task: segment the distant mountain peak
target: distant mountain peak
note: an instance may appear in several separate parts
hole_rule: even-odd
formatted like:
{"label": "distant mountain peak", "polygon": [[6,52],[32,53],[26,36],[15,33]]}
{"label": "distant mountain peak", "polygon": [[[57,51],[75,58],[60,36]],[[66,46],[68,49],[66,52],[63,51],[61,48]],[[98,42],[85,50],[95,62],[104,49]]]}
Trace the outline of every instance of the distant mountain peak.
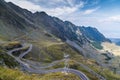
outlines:
{"label": "distant mountain peak", "polygon": [[82,33],[85,33],[83,34],[91,40],[99,42],[104,42],[105,41],[112,42],[108,39],[101,33],[95,28],[90,26],[86,27],[83,26],[80,28]]}
{"label": "distant mountain peak", "polygon": [[69,21],[63,21],[67,24],[75,25],[71,22]]}
{"label": "distant mountain peak", "polygon": [[44,11],[40,12],[38,12],[38,11],[33,14],[36,15],[41,16],[39,15],[43,16],[47,16],[49,15],[45,12]]}

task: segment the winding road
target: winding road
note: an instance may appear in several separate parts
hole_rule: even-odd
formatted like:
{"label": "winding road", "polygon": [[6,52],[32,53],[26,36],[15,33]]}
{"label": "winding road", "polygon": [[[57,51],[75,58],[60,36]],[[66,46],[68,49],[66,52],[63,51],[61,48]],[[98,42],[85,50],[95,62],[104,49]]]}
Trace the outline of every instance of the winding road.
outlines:
{"label": "winding road", "polygon": [[[30,66],[35,68],[36,69],[42,69],[49,68],[57,64],[65,61],[63,58],[62,60],[58,60],[48,64],[43,66],[44,65],[39,65],[43,63],[40,63],[32,61],[32,64],[30,60],[26,60],[24,61],[30,65]],[[37,64],[36,65],[36,63],[37,63]]]}
{"label": "winding road", "polygon": [[[81,80],[89,80],[89,79],[85,74],[80,71],[73,69],[65,68],[61,68],[50,70],[44,70],[40,69],[42,70],[38,69],[34,69],[29,66],[32,66],[21,60],[21,59],[32,50],[32,44],[30,44],[29,49],[23,53],[18,56],[20,57],[16,57],[11,54],[15,51],[21,50],[24,46],[19,48],[17,48],[7,52],[7,54],[14,58],[19,64],[20,62],[21,67],[22,65],[22,70],[23,70],[33,73],[41,73],[39,74],[43,73],[41,74],[51,73],[58,72],[67,71],[67,72],[75,74],[81,78]],[[45,67],[44,68],[49,67],[59,62],[64,61],[62,60],[60,61],[56,61],[50,64],[50,65]],[[42,68],[44,67],[42,67],[40,67]]]}
{"label": "winding road", "polygon": [[32,44],[30,44],[29,49],[25,52],[19,55],[20,60],[21,59],[32,50]]}
{"label": "winding road", "polygon": [[74,60],[73,61],[78,64],[89,72],[93,75],[95,76],[100,80],[106,80],[104,77],[98,74],[94,71],[90,69],[90,68],[83,64]]}

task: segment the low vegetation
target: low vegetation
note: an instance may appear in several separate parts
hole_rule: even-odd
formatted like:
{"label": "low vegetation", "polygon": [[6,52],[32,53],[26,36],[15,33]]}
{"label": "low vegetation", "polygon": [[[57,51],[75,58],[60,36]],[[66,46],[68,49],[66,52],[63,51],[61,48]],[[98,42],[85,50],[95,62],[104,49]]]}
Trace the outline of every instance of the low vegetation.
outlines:
{"label": "low vegetation", "polygon": [[92,42],[92,44],[95,48],[99,49],[103,49],[103,47],[102,47],[100,42]]}
{"label": "low vegetation", "polygon": [[72,57],[75,57],[73,56],[80,54],[77,52],[69,46],[66,44],[53,44],[53,45],[45,47],[41,47],[39,44],[40,47],[38,49],[38,46],[33,46],[33,48],[32,52],[31,52],[24,57],[27,59],[28,59],[36,61],[44,62],[48,63],[56,60],[60,60],[64,58],[64,53],[68,54]]}
{"label": "low vegetation", "polygon": [[92,69],[98,73],[99,74],[106,78],[108,80],[120,80],[120,78],[119,74],[117,74],[110,70],[106,68],[103,68],[99,66],[90,66],[91,68]]}
{"label": "low vegetation", "polygon": [[[39,48],[34,46],[32,52],[30,53],[26,56],[24,57],[27,59],[35,60],[36,61],[40,61],[46,63],[50,63],[50,62],[63,59],[64,57],[63,58],[64,53],[66,53],[70,55],[69,67],[75,69],[79,70],[86,74],[90,79],[91,80],[98,80],[98,78],[92,74],[83,67],[73,61],[76,61],[88,66],[89,67],[97,73],[103,76],[108,80],[119,80],[120,78],[120,76],[117,74],[116,74],[108,69],[103,68],[98,65],[95,60],[89,59],[87,59],[80,55],[80,53],[76,51],[72,48],[70,47],[66,44],[57,44],[53,45],[44,47],[39,47]],[[20,66],[19,65],[13,58],[6,54],[6,52],[7,52],[5,48],[6,48],[6,44],[4,47],[4,45],[0,47],[0,61],[4,61],[1,63],[0,72],[0,80],[60,80],[58,79],[63,80],[61,79],[66,80],[64,79],[69,80],[81,80],[76,76],[72,74],[66,75],[65,75],[59,72],[60,73],[52,73],[43,75],[42,73],[41,75],[35,74],[30,74],[21,72],[17,69],[18,70],[14,69],[8,69],[11,68],[15,68],[16,66]],[[63,62],[61,63],[60,63],[48,69],[52,69],[64,67],[64,62]],[[11,49],[15,47],[16,49],[16,45],[20,44],[16,42],[12,42],[7,46],[12,45],[12,47]],[[10,68],[4,68],[3,66],[5,66],[5,65],[9,67]],[[26,48],[22,49],[24,50],[25,49],[26,51]],[[36,53],[36,52],[40,52],[41,53]],[[32,58],[29,56],[33,56]]]}
{"label": "low vegetation", "polygon": [[16,48],[22,47],[21,43],[17,41],[11,41],[13,42],[8,42],[4,44],[3,43],[3,47],[7,50],[10,50]]}
{"label": "low vegetation", "polygon": [[[98,65],[95,60],[89,59],[85,59],[85,58],[81,56],[80,58],[80,56],[76,56],[76,58],[72,58],[75,60],[82,63],[83,64],[87,66],[94,71],[99,74],[106,78],[108,80],[120,80],[120,78],[119,74],[117,74],[109,69],[108,68],[104,68]],[[90,76],[90,72],[89,74],[86,70],[85,72],[85,68],[82,69],[84,70],[80,69],[80,70],[84,72],[89,78]],[[95,80],[97,79],[93,79],[91,80]]]}
{"label": "low vegetation", "polygon": [[6,51],[7,52],[4,48],[0,46],[0,65],[4,65],[2,66],[6,65],[8,67],[13,68],[19,65],[14,59],[15,58],[13,58],[8,55],[7,55]]}
{"label": "low vegetation", "polygon": [[[53,45],[46,47],[41,48],[40,50],[40,53],[35,54],[35,52],[32,52],[26,56],[24,57],[27,59],[29,59],[37,61],[46,62],[44,63],[49,63],[56,60],[60,60],[64,58],[63,56],[65,52],[66,53],[70,55],[70,59],[73,60],[74,60],[86,65],[87,66],[88,66],[97,73],[102,75],[103,76],[108,80],[119,80],[120,78],[117,74],[115,74],[109,70],[105,69],[105,71],[102,71],[100,74],[101,69],[99,65],[97,64],[95,60],[89,59],[87,59],[80,55],[80,53],[75,50],[67,45],[68,44],[63,44],[57,45],[58,44],[54,45]],[[89,72],[83,67],[82,67],[78,64],[71,61],[70,60],[69,67],[71,68],[79,70],[86,74],[91,80],[98,80],[98,78]],[[64,62],[60,63],[48,69],[50,69],[59,68],[64,67],[64,63],[62,63]],[[37,49],[32,51],[34,51],[39,50],[36,48],[34,49]],[[111,73],[106,73],[109,71]],[[32,58],[29,56],[33,56]],[[38,52],[39,52],[39,51],[36,51]]]}
{"label": "low vegetation", "polygon": [[65,74],[60,72],[56,73],[52,73],[43,75],[43,74],[40,75],[36,74],[32,74],[24,73],[16,69],[15,71],[15,69],[11,69],[0,67],[0,80],[82,80],[78,78],[80,77],[75,76],[77,75],[71,74],[65,75]]}

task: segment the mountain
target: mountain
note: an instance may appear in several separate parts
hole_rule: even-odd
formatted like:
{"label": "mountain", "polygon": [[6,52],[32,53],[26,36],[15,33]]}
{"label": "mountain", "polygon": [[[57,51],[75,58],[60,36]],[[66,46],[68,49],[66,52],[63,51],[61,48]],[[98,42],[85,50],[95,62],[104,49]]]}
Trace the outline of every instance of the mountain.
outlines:
{"label": "mountain", "polygon": [[111,41],[117,45],[119,45],[120,47],[120,39],[118,38],[110,38]]}
{"label": "mountain", "polygon": [[39,41],[40,46],[45,46],[48,42],[50,46],[50,43],[61,43],[61,41],[66,43],[70,46],[76,49],[81,54],[86,57],[95,58],[96,60],[96,56],[98,52],[99,53],[96,49],[102,49],[101,43],[104,42],[110,42],[110,40],[108,39],[95,28],[91,27],[77,26],[72,23],[68,21],[63,21],[56,17],[53,17],[44,12],[37,12],[33,13],[25,9],[23,9],[18,6],[17,6],[10,2],[6,3],[5,1],[1,0],[0,1],[0,38],[4,40],[8,40],[12,41],[17,40],[19,41],[34,42],[35,46]]}
{"label": "mountain", "polygon": [[[110,79],[112,75],[112,79],[120,80],[114,76],[117,76],[111,72],[105,69],[105,71],[101,72],[101,68],[108,67],[112,70],[111,67],[113,68],[115,66],[109,63],[113,56],[110,52],[104,50],[104,46],[100,45],[105,42],[111,44],[111,41],[108,39],[101,33],[95,28],[90,26],[87,27],[83,26],[77,26],[69,21],[64,21],[56,17],[51,16],[44,12],[37,12],[33,13],[14,4],[10,2],[5,2],[4,0],[0,0],[0,56],[0,64],[2,63],[1,62],[5,65],[11,68],[15,67],[16,66],[22,67],[14,60],[15,59],[10,57],[7,53],[9,50],[13,50],[20,47],[24,47],[22,49],[17,51],[13,52],[13,55],[18,59],[19,55],[28,50],[29,43],[30,44],[32,44],[32,48],[30,52],[23,57],[23,61],[25,61],[31,65],[33,67],[41,67],[41,65],[46,65],[52,62],[61,60],[64,58],[64,54],[69,54],[70,56],[70,60],[69,64],[70,68],[76,69],[86,73],[89,77],[92,80],[97,80],[97,77],[93,74],[92,74],[90,69],[85,67],[87,66],[92,67],[90,68],[98,73],[102,72],[101,73],[101,75],[103,75],[109,80],[111,80]],[[50,67],[50,69],[54,69],[64,67],[64,65],[62,61],[61,63],[54,66]],[[79,62],[79,64],[74,62],[75,61]],[[109,72],[111,73],[109,75],[108,71]]]}
{"label": "mountain", "polygon": [[[107,39],[102,35],[94,28],[90,27],[86,28],[87,27],[82,28],[84,27],[79,27],[75,25],[70,22],[66,21],[65,22],[55,17],[52,17],[48,15],[44,12],[40,12],[32,13],[29,11],[25,9],[23,9],[17,6],[12,3],[11,2],[7,3],[2,0],[1,1],[0,14],[1,26],[5,26],[4,29],[2,27],[0,33],[3,34],[4,30],[6,30],[8,26],[7,24],[9,24],[10,29],[14,29],[16,30],[13,30],[14,35],[17,36],[22,33],[23,34],[30,31],[31,30],[35,30],[37,28],[41,28],[41,27],[45,29],[46,29],[46,31],[62,39],[62,40],[66,40],[66,38],[70,39],[71,40],[75,40],[81,43],[86,43],[87,39],[84,38],[86,37],[90,39],[90,40],[99,41],[97,42],[102,41],[107,41]],[[10,30],[5,34],[8,35],[13,36],[13,34],[10,35],[9,32],[12,30]],[[96,35],[92,35],[95,33],[100,35],[94,36]],[[86,34],[84,35],[80,35],[79,32],[83,34]],[[97,38],[98,37],[100,38]]]}
{"label": "mountain", "polygon": [[[0,29],[0,33],[2,37],[2,34],[6,37],[19,35],[23,33],[22,29],[23,30],[26,30],[26,25],[27,26],[29,26],[33,27],[33,25],[28,21],[16,12],[14,11],[16,10],[12,9],[13,8],[9,6],[9,3],[7,3],[2,0],[0,0],[0,26],[3,28]],[[11,34],[14,33],[16,34]],[[28,28],[30,27],[27,27]],[[11,31],[13,32],[10,32]]]}
{"label": "mountain", "polygon": [[100,42],[106,42],[104,41],[110,42],[110,40],[106,38],[105,37],[104,35],[99,32],[96,28],[90,27],[86,27],[82,26],[84,27],[80,27],[81,30],[84,35],[88,38],[93,41]]}

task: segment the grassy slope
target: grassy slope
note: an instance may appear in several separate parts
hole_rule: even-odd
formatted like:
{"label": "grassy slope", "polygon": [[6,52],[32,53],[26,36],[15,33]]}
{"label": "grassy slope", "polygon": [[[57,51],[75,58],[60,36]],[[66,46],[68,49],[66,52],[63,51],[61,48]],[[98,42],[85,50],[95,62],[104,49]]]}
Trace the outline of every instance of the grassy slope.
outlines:
{"label": "grassy slope", "polygon": [[[73,79],[71,80],[80,80],[78,77],[73,74],[65,75],[59,72],[60,73],[52,73],[43,75],[29,74],[28,74],[21,72],[18,70],[6,68],[4,68],[1,64],[0,69],[0,80],[54,80],[55,79],[56,80],[61,79],[59,80],[64,79],[65,80],[65,79],[69,80]],[[9,56],[5,53],[6,51],[6,49],[4,48],[8,47],[12,48],[10,47],[15,47],[15,44],[18,45],[18,42],[12,42],[8,43],[3,43],[6,45],[0,46],[0,61],[2,61],[3,60],[6,66],[10,67],[11,68],[12,68],[18,65],[14,60],[14,59]]]}
{"label": "grassy slope", "polygon": [[[38,47],[33,49],[34,52],[29,53],[26,57],[28,59],[34,60],[36,61],[47,62],[47,63],[57,60],[63,59],[63,54],[66,53],[70,55],[70,59],[80,62],[88,66],[92,69],[98,73],[101,71],[101,67],[97,65],[95,61],[90,59],[87,59],[80,55],[80,53],[76,51],[68,45],[64,43],[65,44],[58,44],[47,46],[44,45],[44,47],[40,45],[38,45],[36,46]],[[70,62],[70,68],[78,69],[79,70],[86,74],[91,80],[96,80],[98,79],[89,72],[79,65],[73,62]],[[99,74],[104,75],[102,76],[106,77],[107,80],[119,80],[120,78],[117,74],[112,73],[110,70],[106,69],[104,69],[104,71]],[[56,68],[63,67],[64,65],[65,64],[62,63],[58,64],[52,67],[51,69]],[[39,46],[40,50],[39,52],[37,48],[38,48]],[[32,57],[29,56],[34,56]],[[37,54],[36,52],[37,50]]]}
{"label": "grassy slope", "polygon": [[[78,56],[75,58],[72,59],[75,60],[84,64],[85,65],[86,65],[97,73],[103,76],[108,80],[120,80],[120,78],[119,74],[115,74],[115,73],[106,68],[101,67],[95,63],[97,62],[96,61],[89,59],[84,59],[83,57],[79,58],[81,56]],[[86,73],[86,71],[82,71],[84,72],[89,76],[91,74]]]}
{"label": "grassy slope", "polygon": [[59,72],[60,73],[52,73],[43,75],[31,74],[26,74],[22,72],[18,71],[20,70],[11,69],[0,67],[0,80],[80,80],[78,76],[77,78],[77,76],[73,74],[65,75]]}
{"label": "grassy slope", "polygon": [[[34,46],[32,52],[27,55],[26,56],[27,59],[30,59],[43,62],[43,61],[48,62],[54,61],[57,60],[63,59],[64,53],[70,54],[71,57],[74,57],[74,55],[80,54],[78,53],[69,46],[68,45],[64,43],[65,44],[56,44],[50,43],[53,44],[53,45],[48,46],[44,46],[44,47],[40,45]],[[31,56],[33,57],[30,57]]]}
{"label": "grassy slope", "polygon": [[7,56],[6,50],[2,47],[0,45],[0,60],[1,64],[0,65],[4,65],[3,64],[11,68],[13,68],[17,66],[18,66],[18,64],[13,58],[8,55]]}
{"label": "grassy slope", "polygon": [[98,66],[91,66],[92,69],[98,73],[103,76],[108,80],[120,80],[120,78],[119,74],[116,74],[111,71],[108,69],[103,68]]}
{"label": "grassy slope", "polygon": [[[68,53],[70,55],[70,59],[71,59],[69,63],[70,64],[70,68],[76,69],[81,71],[87,75],[91,80],[97,80],[97,78],[78,64],[75,63],[71,60],[74,60],[82,63],[88,66],[93,70],[102,75],[108,80],[119,80],[120,78],[120,76],[116,74],[115,74],[109,70],[107,69],[103,69],[102,73],[101,71],[102,69],[101,67],[97,65],[95,61],[90,59],[87,59],[80,55],[80,53],[76,51],[68,45],[64,43],[64,44],[58,43],[58,44],[51,42],[49,42],[49,46],[44,45],[40,46],[41,44],[41,43],[36,45],[33,43],[36,47],[34,47],[32,52],[27,55],[26,58],[34,60],[43,62],[47,63],[57,60],[63,59],[63,55],[64,53]],[[29,76],[28,74],[22,73],[17,70],[14,70],[6,68],[1,67],[0,73],[2,73],[2,71],[6,71],[6,72],[4,74],[0,75],[1,80],[24,80],[24,78],[25,78],[29,80],[29,79],[34,80],[49,80],[55,78],[55,79],[57,78],[58,80],[58,77],[62,76],[62,78],[66,77],[64,76],[63,75],[59,73],[51,74],[47,74],[42,77],[34,76],[36,77],[32,78],[34,75]],[[2,46],[0,49],[0,59],[4,59],[6,65],[11,66],[16,66],[17,64],[14,60],[14,59],[10,57],[5,53],[3,52],[5,51]],[[64,64],[62,63],[60,64],[58,64],[52,67],[51,69],[62,67],[64,67]],[[18,46],[18,42],[11,42],[13,43],[9,43],[10,48],[12,46],[10,45],[17,44]],[[9,70],[12,73],[10,74],[9,75]],[[17,74],[17,76],[14,76],[14,74]],[[31,55],[32,57],[32,58],[30,57]],[[50,76],[50,78],[47,77]],[[12,61],[12,65],[11,63]],[[71,77],[70,75],[69,77]],[[67,80],[69,80],[68,78]],[[75,80],[77,80],[76,78]],[[50,45],[51,44],[53,45]],[[8,73],[7,71],[8,70]]]}

